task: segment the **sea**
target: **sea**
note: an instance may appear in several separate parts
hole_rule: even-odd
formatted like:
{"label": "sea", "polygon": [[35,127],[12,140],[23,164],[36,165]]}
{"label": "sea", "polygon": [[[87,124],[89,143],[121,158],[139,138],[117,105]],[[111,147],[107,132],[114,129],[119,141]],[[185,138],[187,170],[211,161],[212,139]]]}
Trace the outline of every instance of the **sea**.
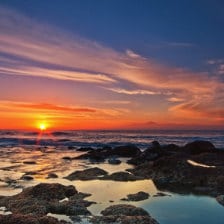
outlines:
{"label": "sea", "polygon": [[5,130],[0,130],[0,146],[9,146],[30,145],[53,146],[71,146],[79,148],[80,147],[88,147],[97,148],[107,146],[115,147],[120,145],[133,144],[137,146],[141,149],[146,149],[152,141],[158,141],[161,145],[171,144],[175,144],[181,146],[185,145],[187,143],[197,140],[204,140],[212,142],[217,148],[224,148],[224,130],[111,130],[83,131],[72,130],[68,131],[52,131],[36,132]]}

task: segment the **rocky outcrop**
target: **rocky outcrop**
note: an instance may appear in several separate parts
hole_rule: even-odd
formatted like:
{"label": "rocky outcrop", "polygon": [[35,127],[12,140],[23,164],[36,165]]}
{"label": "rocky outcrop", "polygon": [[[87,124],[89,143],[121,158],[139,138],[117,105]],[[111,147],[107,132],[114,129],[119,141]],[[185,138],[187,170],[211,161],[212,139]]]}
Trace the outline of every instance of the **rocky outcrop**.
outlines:
{"label": "rocky outcrop", "polygon": [[100,178],[102,180],[107,180],[122,181],[133,181],[140,180],[144,179],[140,176],[136,176],[127,172],[116,172],[109,175],[106,175]]}
{"label": "rocky outcrop", "polygon": [[0,215],[0,223],[3,224],[68,224],[68,222],[64,221],[60,221],[55,218],[47,216],[40,216],[42,217],[31,215],[27,215],[15,214],[11,214],[9,215]]}
{"label": "rocky outcrop", "polygon": [[215,147],[211,142],[207,141],[196,141],[189,143],[184,146],[182,150],[186,153],[193,155],[204,153],[211,153],[215,152]]}
{"label": "rocky outcrop", "polygon": [[[70,215],[88,215],[91,213],[85,208],[93,203],[84,200],[85,194],[78,193],[74,186],[66,186],[59,184],[38,184],[38,185],[24,189],[21,193],[13,196],[3,197],[0,198],[0,205],[5,207],[14,214],[26,215],[29,214],[29,215],[44,216],[48,213],[52,213]],[[69,199],[65,201],[59,201],[65,198]]]}
{"label": "rocky outcrop", "polygon": [[65,178],[72,181],[75,180],[89,180],[98,179],[99,177],[107,174],[107,172],[99,168],[95,167],[96,168],[91,168],[84,170],[80,171],[76,171],[70,174],[66,177]]}
{"label": "rocky outcrop", "polygon": [[91,150],[84,154],[74,158],[72,159],[88,159],[92,162],[104,162],[106,158],[108,158],[112,156],[127,157],[134,157],[140,155],[141,151],[140,150],[137,146],[133,145],[126,145],[122,146],[116,147],[112,149],[111,147],[105,147],[101,149]]}
{"label": "rocky outcrop", "polygon": [[218,202],[219,203],[224,206],[224,195],[220,195],[216,197],[216,199]]}
{"label": "rocky outcrop", "polygon": [[157,224],[157,221],[152,218],[149,214],[148,212],[141,208],[136,207],[132,205],[129,205],[121,204],[119,205],[114,205],[107,208],[100,213],[104,216],[100,216],[94,217],[91,220],[92,223],[103,223],[101,224],[112,223],[131,224]]}
{"label": "rocky outcrop", "polygon": [[120,200],[127,201],[140,201],[148,199],[150,196],[148,193],[141,191],[135,194],[129,194],[128,193],[127,198],[124,198]]}

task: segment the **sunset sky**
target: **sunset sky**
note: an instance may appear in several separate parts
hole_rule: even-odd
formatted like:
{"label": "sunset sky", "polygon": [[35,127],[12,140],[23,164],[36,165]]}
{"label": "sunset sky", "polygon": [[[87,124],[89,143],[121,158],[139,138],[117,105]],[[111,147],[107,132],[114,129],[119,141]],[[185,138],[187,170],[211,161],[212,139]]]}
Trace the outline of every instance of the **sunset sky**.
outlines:
{"label": "sunset sky", "polygon": [[50,129],[188,129],[213,128],[220,129],[224,126],[224,0],[191,0],[185,1],[173,0],[169,1],[155,0],[66,0],[0,0],[0,129],[34,129],[43,122]]}

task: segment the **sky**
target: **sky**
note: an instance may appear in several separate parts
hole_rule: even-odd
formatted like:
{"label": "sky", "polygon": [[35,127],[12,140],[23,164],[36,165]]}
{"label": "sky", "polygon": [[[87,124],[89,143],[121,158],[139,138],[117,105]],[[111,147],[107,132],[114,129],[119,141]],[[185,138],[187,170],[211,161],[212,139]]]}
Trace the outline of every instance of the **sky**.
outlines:
{"label": "sky", "polygon": [[53,0],[0,0],[0,129],[34,129],[43,124],[49,129],[190,129],[224,129],[224,16],[223,12],[224,1],[220,0],[172,0],[168,1],[162,0],[98,0],[94,1],[90,0]]}

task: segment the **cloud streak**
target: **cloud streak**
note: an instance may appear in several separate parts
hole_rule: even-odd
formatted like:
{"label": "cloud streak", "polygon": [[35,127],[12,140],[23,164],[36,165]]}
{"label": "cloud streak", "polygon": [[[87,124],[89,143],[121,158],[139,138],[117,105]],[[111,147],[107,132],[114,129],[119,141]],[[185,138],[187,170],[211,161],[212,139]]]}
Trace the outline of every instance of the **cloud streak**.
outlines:
{"label": "cloud streak", "polygon": [[[212,75],[207,72],[194,72],[186,69],[173,67],[161,64],[154,60],[145,58],[129,49],[124,52],[119,52],[110,48],[89,40],[82,38],[48,25],[42,25],[24,16],[17,12],[4,8],[0,8],[0,74],[9,75],[44,77],[71,81],[76,82],[88,82],[101,85],[103,88],[118,94],[135,95],[165,95],[165,101],[171,104],[169,111],[175,113],[182,113],[189,110],[194,111],[201,110],[208,111],[207,116],[212,116],[208,108],[220,103],[216,111],[221,111],[221,113],[217,112],[214,116],[223,117],[224,102],[217,97],[224,95],[224,84],[218,73]],[[186,43],[170,43],[171,46],[178,47],[190,47],[193,45]],[[118,86],[125,86],[128,84],[137,87],[132,89],[118,88]],[[191,105],[199,105],[197,110]],[[220,72],[223,73],[223,67],[220,67]],[[48,105],[48,109],[52,106]]]}

